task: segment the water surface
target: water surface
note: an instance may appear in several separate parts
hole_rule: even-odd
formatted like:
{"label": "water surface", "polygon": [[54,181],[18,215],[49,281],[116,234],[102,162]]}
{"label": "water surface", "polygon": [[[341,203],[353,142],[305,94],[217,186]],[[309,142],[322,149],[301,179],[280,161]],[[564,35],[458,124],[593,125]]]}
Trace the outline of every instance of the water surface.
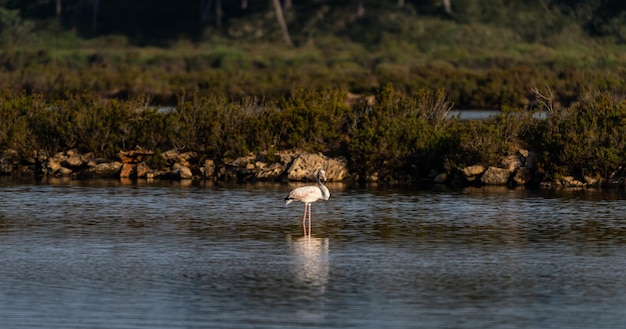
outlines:
{"label": "water surface", "polygon": [[475,188],[460,190],[419,190],[378,187],[362,188],[330,183],[331,200],[313,204],[313,237],[304,239],[301,224],[303,204],[283,205],[282,199],[295,184],[212,185],[169,182],[122,182],[113,180],[24,182],[0,179],[0,320],[3,328],[512,328],[625,328],[626,300],[626,199],[623,191],[545,191]]}

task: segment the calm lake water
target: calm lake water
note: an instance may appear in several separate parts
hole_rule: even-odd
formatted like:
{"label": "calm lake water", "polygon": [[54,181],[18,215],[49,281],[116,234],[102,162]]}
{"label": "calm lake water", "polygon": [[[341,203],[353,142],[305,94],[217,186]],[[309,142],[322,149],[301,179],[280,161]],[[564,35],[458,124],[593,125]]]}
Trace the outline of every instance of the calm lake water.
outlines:
{"label": "calm lake water", "polygon": [[18,182],[0,179],[0,327],[5,328],[480,328],[625,328],[626,324],[626,196],[623,191],[552,191],[497,188],[422,190],[353,187],[330,183],[331,200],[313,204],[313,238],[304,238],[301,225],[303,204],[283,205],[283,198],[294,185],[268,184],[209,186],[200,184],[93,181]]}

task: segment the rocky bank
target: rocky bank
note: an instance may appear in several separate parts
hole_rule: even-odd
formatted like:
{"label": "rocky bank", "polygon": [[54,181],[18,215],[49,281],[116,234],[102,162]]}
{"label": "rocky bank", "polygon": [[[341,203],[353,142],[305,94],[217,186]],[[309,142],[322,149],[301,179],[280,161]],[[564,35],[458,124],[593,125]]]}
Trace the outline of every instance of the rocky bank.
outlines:
{"label": "rocky bank", "polygon": [[[274,181],[278,182],[311,180],[316,170],[323,168],[329,181],[354,181],[377,182],[376,177],[357,177],[349,171],[347,159],[340,157],[332,158],[324,155],[298,151],[250,153],[246,156],[223,161],[219,165],[213,159],[205,159],[194,152],[173,149],[163,152],[138,148],[119,152],[115,160],[99,158],[92,153],[82,154],[75,150],[69,150],[50,155],[37,150],[30,156],[20,157],[16,151],[9,149],[0,153],[0,175],[69,177],[78,179],[93,178],[165,179],[184,180],[205,180],[234,182]],[[429,183],[462,186],[476,185],[539,186],[547,188],[562,187],[597,187],[601,186],[618,187],[626,187],[626,179],[617,178],[604,180],[592,177],[575,178],[567,177],[558,180],[542,181],[537,172],[537,156],[528,150],[519,150],[515,153],[501,158],[499,165],[486,167],[478,164],[450,172],[434,172],[428,177]],[[403,184],[400,179],[396,183]]]}
{"label": "rocky bank", "polygon": [[29,157],[20,157],[15,150],[5,150],[0,156],[0,175],[69,177],[78,179],[95,178],[106,178],[208,180],[231,182],[274,181],[310,181],[318,169],[325,169],[328,181],[343,181],[350,178],[346,159],[342,157],[330,158],[325,155],[294,151],[271,154],[263,152],[225,161],[219,166],[214,160],[201,158],[194,152],[174,150],[158,153],[152,150],[136,149],[127,151],[120,151],[114,161],[96,157],[91,153],[82,154],[73,149],[48,156],[43,152],[35,152]]}

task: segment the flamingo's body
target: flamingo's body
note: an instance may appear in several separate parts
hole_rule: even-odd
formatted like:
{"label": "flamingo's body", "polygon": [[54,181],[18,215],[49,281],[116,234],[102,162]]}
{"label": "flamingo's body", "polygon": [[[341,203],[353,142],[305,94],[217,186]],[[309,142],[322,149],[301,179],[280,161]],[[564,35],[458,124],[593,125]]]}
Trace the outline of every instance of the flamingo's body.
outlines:
{"label": "flamingo's body", "polygon": [[[306,186],[293,189],[285,199],[285,204],[289,204],[294,201],[302,202],[305,204],[303,220],[303,226],[304,234],[310,236],[311,234],[311,203],[321,199],[327,201],[330,197],[330,193],[327,187],[321,181],[326,181],[325,170],[319,170],[316,176],[317,185],[313,186]],[[306,229],[307,208],[308,210],[308,234]]]}

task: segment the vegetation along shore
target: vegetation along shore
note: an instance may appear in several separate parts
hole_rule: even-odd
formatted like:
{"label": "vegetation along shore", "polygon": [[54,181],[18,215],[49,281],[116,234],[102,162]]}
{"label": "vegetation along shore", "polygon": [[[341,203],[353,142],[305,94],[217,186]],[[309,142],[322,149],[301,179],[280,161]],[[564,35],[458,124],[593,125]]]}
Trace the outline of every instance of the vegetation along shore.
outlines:
{"label": "vegetation along shore", "polygon": [[[580,96],[579,100],[566,107],[552,108],[548,104],[537,109],[506,109],[488,119],[463,121],[448,114],[452,106],[444,90],[422,90],[413,96],[407,96],[388,85],[376,93],[373,101],[365,99],[351,103],[346,101],[347,92],[340,89],[295,89],[275,103],[248,97],[234,102],[222,96],[182,95],[174,110],[163,110],[149,105],[149,98],[135,98],[123,101],[82,94],[51,101],[39,94],[15,94],[5,88],[0,98],[0,172],[9,175],[65,175],[80,178],[91,174],[120,177],[124,163],[136,165],[127,168],[126,177],[241,180],[285,180],[295,160],[307,154],[322,154],[321,159],[308,160],[312,166],[328,166],[333,161],[340,164],[337,176],[329,175],[331,179],[412,184],[420,183],[537,185],[543,183],[573,186],[622,186],[626,143],[623,128],[626,118],[626,100],[610,92],[591,92]],[[106,163],[110,167],[113,161],[120,164],[101,172],[82,170]],[[273,167],[274,173],[264,177],[256,174]]]}

